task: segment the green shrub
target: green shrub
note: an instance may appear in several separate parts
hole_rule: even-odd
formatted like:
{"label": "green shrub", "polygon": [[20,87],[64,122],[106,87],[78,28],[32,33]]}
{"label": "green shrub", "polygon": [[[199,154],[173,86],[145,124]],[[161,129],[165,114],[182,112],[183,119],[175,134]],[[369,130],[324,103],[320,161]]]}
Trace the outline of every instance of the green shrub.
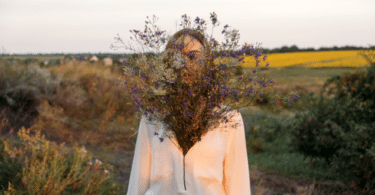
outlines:
{"label": "green shrub", "polygon": [[8,187],[9,182],[12,183],[19,183],[20,179],[19,175],[21,174],[22,170],[21,164],[16,161],[9,156],[5,151],[5,145],[4,143],[1,139],[0,142],[0,188],[0,192],[5,191]]}
{"label": "green shrub", "polygon": [[38,62],[38,59],[34,58],[27,58],[22,61],[22,62],[26,64],[37,62]]}
{"label": "green shrub", "polygon": [[263,152],[266,144],[266,140],[262,137],[259,135],[258,126],[254,126],[256,127],[253,127],[251,133],[247,138],[246,147],[247,145],[247,150],[254,153]]}
{"label": "green shrub", "polygon": [[[373,62],[366,72],[347,73],[343,76],[337,76],[327,80],[320,95],[318,105],[311,107],[308,114],[300,115],[296,115],[297,122],[294,125],[291,132],[292,142],[295,151],[301,153],[306,157],[315,158],[319,160],[325,160],[327,165],[333,168],[337,173],[341,175],[349,181],[353,181],[358,188],[363,189],[375,188],[375,163],[375,155],[371,152],[375,142],[375,123],[373,123],[375,107],[374,101],[375,97],[375,65]],[[335,87],[330,87],[335,83]],[[327,90],[328,94],[324,95]]]}
{"label": "green shrub", "polygon": [[239,76],[237,75],[243,75],[244,71],[242,66],[241,65],[237,65],[237,67],[235,69],[235,75]]}

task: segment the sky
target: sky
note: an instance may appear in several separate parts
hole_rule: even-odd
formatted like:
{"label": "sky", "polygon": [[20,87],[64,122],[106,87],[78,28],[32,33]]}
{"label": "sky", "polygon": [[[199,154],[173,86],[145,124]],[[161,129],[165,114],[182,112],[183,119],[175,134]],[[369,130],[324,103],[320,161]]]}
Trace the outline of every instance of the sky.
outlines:
{"label": "sky", "polygon": [[157,25],[171,35],[177,31],[176,26],[180,22],[182,14],[187,14],[193,20],[197,17],[205,19],[208,23],[208,34],[211,34],[210,13],[215,12],[221,25],[213,30],[213,37],[220,41],[224,40],[221,32],[226,24],[239,31],[241,37],[240,44],[246,43],[251,44],[261,43],[263,48],[270,49],[296,45],[300,48],[341,47],[346,45],[368,47],[375,44],[375,0],[248,0],[242,1],[230,0],[192,0],[188,1],[174,0],[39,0],[0,0],[0,53],[78,53],[82,52],[125,53],[130,51],[123,49],[116,50],[110,49],[110,45],[115,43],[114,37],[118,34],[128,44],[131,34],[129,30],[144,30],[146,18],[154,15],[159,18]]}

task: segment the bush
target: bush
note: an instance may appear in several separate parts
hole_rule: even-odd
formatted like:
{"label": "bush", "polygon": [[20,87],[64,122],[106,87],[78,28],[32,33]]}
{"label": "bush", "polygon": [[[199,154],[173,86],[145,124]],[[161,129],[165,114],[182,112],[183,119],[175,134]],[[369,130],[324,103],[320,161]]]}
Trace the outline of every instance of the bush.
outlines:
{"label": "bush", "polygon": [[5,151],[5,146],[4,142],[0,139],[0,168],[1,166],[0,173],[0,192],[4,191],[8,188],[8,184],[11,183],[19,183],[20,179],[19,175],[22,173],[22,169],[21,164],[16,161],[9,156]]}
{"label": "bush", "polygon": [[57,83],[49,77],[49,71],[42,69],[37,65],[24,66],[17,64],[10,66],[0,62],[0,112],[2,112],[0,116],[4,116],[9,122],[9,128],[5,129],[3,133],[9,132],[11,128],[20,129],[23,125],[27,128],[33,124],[33,120],[38,116],[37,108],[39,104],[39,97],[45,94],[52,93],[52,87]]}
{"label": "bush", "polygon": [[375,141],[375,121],[373,123],[375,107],[374,101],[375,97],[375,65],[373,62],[366,72],[347,73],[343,76],[337,76],[327,80],[320,95],[318,106],[311,107],[308,114],[301,115],[296,114],[297,121],[294,125],[291,132],[292,140],[292,146],[294,150],[304,155],[304,156],[326,161],[327,166],[331,167],[340,175],[350,181],[361,190],[375,188],[375,163],[375,156],[373,152]]}
{"label": "bush", "polygon": [[119,192],[119,186],[114,184],[108,170],[113,168],[109,165],[103,164],[99,161],[91,162],[91,156],[84,148],[74,147],[73,150],[64,148],[64,144],[57,145],[56,143],[46,140],[40,136],[40,131],[35,133],[35,135],[31,135],[29,130],[23,128],[19,131],[18,135],[22,142],[19,148],[11,147],[11,143],[5,142],[5,152],[12,159],[22,165],[22,171],[18,178],[21,178],[19,183],[15,182],[13,183],[8,180],[7,189],[6,194],[36,194],[49,194],[53,195],[62,194],[115,194]]}
{"label": "bush", "polygon": [[254,126],[256,127],[253,127],[251,134],[248,136],[246,146],[247,146],[247,150],[254,153],[263,152],[265,147],[266,141],[264,138],[259,135],[258,126]]}
{"label": "bush", "polygon": [[243,75],[244,71],[243,72],[243,67],[241,65],[237,65],[237,67],[235,69],[235,75],[240,76],[238,75]]}
{"label": "bush", "polygon": [[38,63],[38,59],[34,58],[27,58],[22,61],[22,62],[26,64],[33,63],[35,62]]}

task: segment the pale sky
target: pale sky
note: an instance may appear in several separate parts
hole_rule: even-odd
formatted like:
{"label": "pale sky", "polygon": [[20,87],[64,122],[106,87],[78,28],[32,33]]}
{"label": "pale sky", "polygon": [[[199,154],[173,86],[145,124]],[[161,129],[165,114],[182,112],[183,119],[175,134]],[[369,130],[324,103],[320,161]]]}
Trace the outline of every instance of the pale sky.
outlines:
{"label": "pale sky", "polygon": [[214,37],[221,42],[223,38],[221,33],[223,26],[227,24],[234,29],[238,29],[241,35],[240,44],[246,42],[250,44],[262,43],[263,48],[271,49],[276,47],[297,45],[300,49],[310,47],[316,48],[337,46],[341,47],[346,45],[367,47],[375,44],[375,0],[248,0],[244,1],[198,0],[182,1],[176,0],[59,0],[0,0],[0,54],[3,47],[7,53],[57,53],[95,52],[126,53],[124,49],[115,51],[109,48],[110,44],[114,43],[114,38],[118,32],[125,41],[130,40],[130,29],[144,30],[146,16],[156,15],[159,19],[158,24],[162,30],[166,30],[170,34],[177,32],[175,23],[180,21],[181,15],[186,14],[194,20],[197,16],[209,22],[208,29],[211,29],[210,13],[215,12],[221,25],[214,30]]}

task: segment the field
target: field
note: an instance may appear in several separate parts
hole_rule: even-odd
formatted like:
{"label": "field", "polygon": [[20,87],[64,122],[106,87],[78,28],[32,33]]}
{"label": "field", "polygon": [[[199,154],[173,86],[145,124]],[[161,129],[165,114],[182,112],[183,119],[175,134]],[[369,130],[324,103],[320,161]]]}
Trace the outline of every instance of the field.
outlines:
{"label": "field", "polygon": [[[269,68],[294,67],[317,68],[323,68],[321,67],[330,68],[339,68],[337,67],[346,68],[358,68],[366,66],[368,64],[366,60],[361,56],[357,54],[363,51],[317,51],[315,52],[304,52],[284,53],[268,54],[266,60],[261,59],[260,67],[264,67],[268,61],[269,65]],[[255,59],[251,55],[251,57],[247,56],[245,59],[245,63],[241,64],[244,67],[248,68],[253,67],[256,63]]]}
{"label": "field", "polygon": [[[47,83],[59,82],[57,92],[49,94],[51,102],[45,101],[38,109],[41,113],[31,127],[35,129],[42,129],[47,138],[58,143],[67,142],[68,147],[76,143],[86,146],[87,151],[93,154],[93,158],[98,159],[113,166],[114,181],[123,186],[122,194],[126,193],[135,149],[136,131],[140,122],[136,117],[134,105],[129,107],[128,103],[131,97],[128,93],[124,93],[118,84],[118,77],[122,75],[121,71],[112,67],[105,67],[98,63],[76,62],[68,65],[41,68],[35,67],[36,71],[57,79]],[[281,94],[293,91],[301,93],[301,102],[295,106],[301,106],[307,103],[302,101],[304,96],[309,93],[319,94],[325,81],[333,76],[340,75],[350,71],[364,70],[367,64],[360,57],[356,57],[357,51],[334,52],[312,52],[277,54],[269,55],[268,59],[260,65],[259,70],[255,75],[262,76],[267,73],[269,78],[274,79],[276,83],[273,87],[274,92]],[[261,153],[248,153],[252,194],[268,194],[277,193],[281,191],[290,191],[291,187],[300,192],[305,188],[312,185],[316,181],[326,181],[330,185],[328,181],[341,182],[342,180],[329,171],[328,167],[308,167],[309,161],[304,161],[301,155],[288,153],[286,145],[289,141],[288,134],[283,134],[273,142],[267,144],[266,151]],[[253,129],[273,129],[280,124],[286,126],[293,122],[295,113],[303,110],[283,108],[282,115],[274,115],[259,105],[241,109],[243,119],[247,124],[245,131],[247,137]],[[255,61],[244,63],[244,72],[248,73],[254,69]],[[327,64],[340,61],[344,63],[343,67],[327,68]],[[267,61],[270,63],[269,69],[262,69]],[[27,82],[36,83],[42,87],[47,84],[41,83],[27,80]],[[17,75],[13,77],[9,74],[11,78],[15,80]],[[266,181],[262,185],[261,180]]]}

